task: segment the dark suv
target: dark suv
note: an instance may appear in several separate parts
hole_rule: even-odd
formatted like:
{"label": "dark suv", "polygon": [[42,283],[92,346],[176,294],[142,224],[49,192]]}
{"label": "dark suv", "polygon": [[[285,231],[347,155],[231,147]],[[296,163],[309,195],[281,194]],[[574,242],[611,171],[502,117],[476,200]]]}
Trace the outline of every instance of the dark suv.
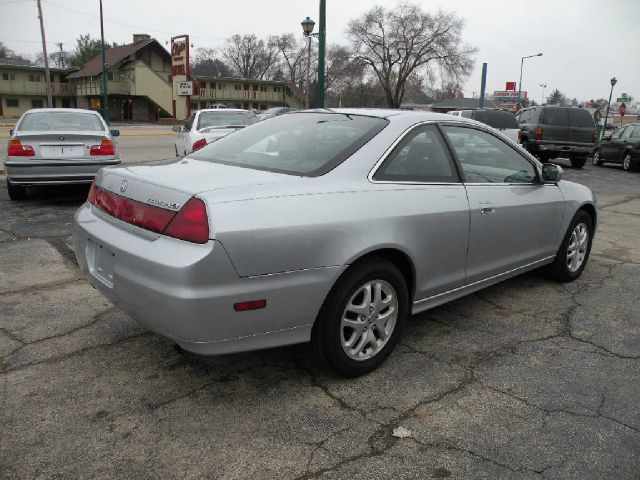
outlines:
{"label": "dark suv", "polygon": [[521,131],[521,142],[524,148],[545,162],[556,157],[569,158],[573,167],[578,168],[583,167],[597,140],[597,134],[594,120],[588,110],[576,107],[542,106],[538,106],[523,109],[516,115]]}

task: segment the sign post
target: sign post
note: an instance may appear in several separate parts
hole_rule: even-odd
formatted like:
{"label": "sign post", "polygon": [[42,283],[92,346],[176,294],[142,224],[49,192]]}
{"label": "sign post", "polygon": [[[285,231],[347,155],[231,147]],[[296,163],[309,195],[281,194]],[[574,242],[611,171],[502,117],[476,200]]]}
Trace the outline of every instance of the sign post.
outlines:
{"label": "sign post", "polygon": [[623,118],[626,113],[626,105],[624,102],[620,105],[619,109],[620,117],[620,126],[624,125],[623,124]]}
{"label": "sign post", "polygon": [[189,35],[180,35],[171,38],[171,50],[172,66],[171,71],[173,95],[173,116],[177,119],[185,119],[191,114],[190,110],[191,106],[190,97],[193,93],[193,82],[191,81],[189,67]]}

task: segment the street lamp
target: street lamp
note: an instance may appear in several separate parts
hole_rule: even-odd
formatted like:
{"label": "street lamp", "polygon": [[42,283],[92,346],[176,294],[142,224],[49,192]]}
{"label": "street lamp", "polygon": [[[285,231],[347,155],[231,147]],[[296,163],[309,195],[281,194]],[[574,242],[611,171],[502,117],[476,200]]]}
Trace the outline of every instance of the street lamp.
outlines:
{"label": "street lamp", "polygon": [[542,89],[542,92],[541,105],[544,105],[545,101],[544,92],[547,86],[547,84],[541,84],[539,85]]}
{"label": "street lamp", "polygon": [[523,65],[524,59],[535,57],[538,57],[543,55],[543,53],[539,53],[537,54],[521,57],[521,61],[520,78],[519,82],[518,99],[518,110],[520,109],[521,105],[521,97],[520,99],[521,93],[521,85],[522,81]]}
{"label": "street lamp", "polygon": [[607,122],[608,118],[612,95],[613,88],[617,82],[617,79],[613,76],[610,80],[611,87],[609,99],[606,112],[603,128],[602,134],[600,140],[602,140],[602,138],[606,133]]}
{"label": "street lamp", "polygon": [[306,109],[310,108],[309,107],[309,100],[310,78],[310,67],[311,45],[311,38],[318,35],[318,33],[312,33],[315,27],[315,23],[310,17],[306,17],[301,23],[303,30],[303,34],[308,40],[308,56],[307,60],[306,81]]}

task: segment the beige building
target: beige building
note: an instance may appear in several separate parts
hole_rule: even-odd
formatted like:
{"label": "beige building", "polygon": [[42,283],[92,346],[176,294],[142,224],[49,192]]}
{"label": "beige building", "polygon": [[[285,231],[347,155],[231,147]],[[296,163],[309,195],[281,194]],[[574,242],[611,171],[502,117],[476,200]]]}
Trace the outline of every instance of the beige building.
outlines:
{"label": "beige building", "polygon": [[[286,82],[254,80],[202,76],[193,78],[193,93],[190,97],[178,96],[172,84],[172,56],[158,41],[145,34],[133,34],[133,43],[106,49],[107,77],[107,87],[110,119],[118,121],[126,120],[146,122],[169,117],[185,119],[188,106],[193,110],[215,104],[224,104],[229,108],[240,108],[262,110],[278,106],[303,107],[303,93],[294,85]],[[0,117],[17,118],[28,109],[47,107],[47,95],[44,68],[32,66],[27,60],[0,59]],[[102,57],[99,55],[92,59],[81,69],[51,69],[54,107],[72,107],[102,110]]]}
{"label": "beige building", "polygon": [[[17,118],[29,109],[47,107],[47,92],[45,71],[43,67],[32,66],[28,60],[8,58],[0,58],[0,117]],[[52,84],[52,99],[55,107],[75,107],[75,99],[67,79],[69,70],[51,68],[50,73]]]}
{"label": "beige building", "polygon": [[205,108],[213,104],[223,104],[230,108],[237,108],[263,110],[279,106],[286,106],[296,108],[304,108],[303,94],[295,85],[285,82],[261,80],[250,80],[234,78],[194,76],[195,95],[191,96],[191,109]]}

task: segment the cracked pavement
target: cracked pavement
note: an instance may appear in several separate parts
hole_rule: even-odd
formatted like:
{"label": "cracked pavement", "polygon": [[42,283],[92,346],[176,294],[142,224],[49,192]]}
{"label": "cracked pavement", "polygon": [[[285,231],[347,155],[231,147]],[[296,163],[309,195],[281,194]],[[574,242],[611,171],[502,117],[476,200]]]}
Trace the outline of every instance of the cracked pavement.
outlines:
{"label": "cracked pavement", "polygon": [[[9,202],[4,185],[0,191],[0,478],[56,477],[346,479],[567,479],[640,479],[640,317],[637,281],[640,273],[640,175],[612,167],[595,168],[589,164],[582,170],[565,169],[566,178],[584,183],[595,190],[600,204],[600,222],[589,264],[580,281],[563,285],[549,281],[542,272],[532,272],[410,319],[399,347],[380,369],[356,380],[338,378],[313,366],[305,346],[207,358],[178,352],[170,341],[150,333],[108,302],[83,279],[75,263],[70,240],[72,214],[86,197],[86,188],[48,188],[21,202]],[[398,425],[410,429],[411,437],[400,439],[391,435]]]}

